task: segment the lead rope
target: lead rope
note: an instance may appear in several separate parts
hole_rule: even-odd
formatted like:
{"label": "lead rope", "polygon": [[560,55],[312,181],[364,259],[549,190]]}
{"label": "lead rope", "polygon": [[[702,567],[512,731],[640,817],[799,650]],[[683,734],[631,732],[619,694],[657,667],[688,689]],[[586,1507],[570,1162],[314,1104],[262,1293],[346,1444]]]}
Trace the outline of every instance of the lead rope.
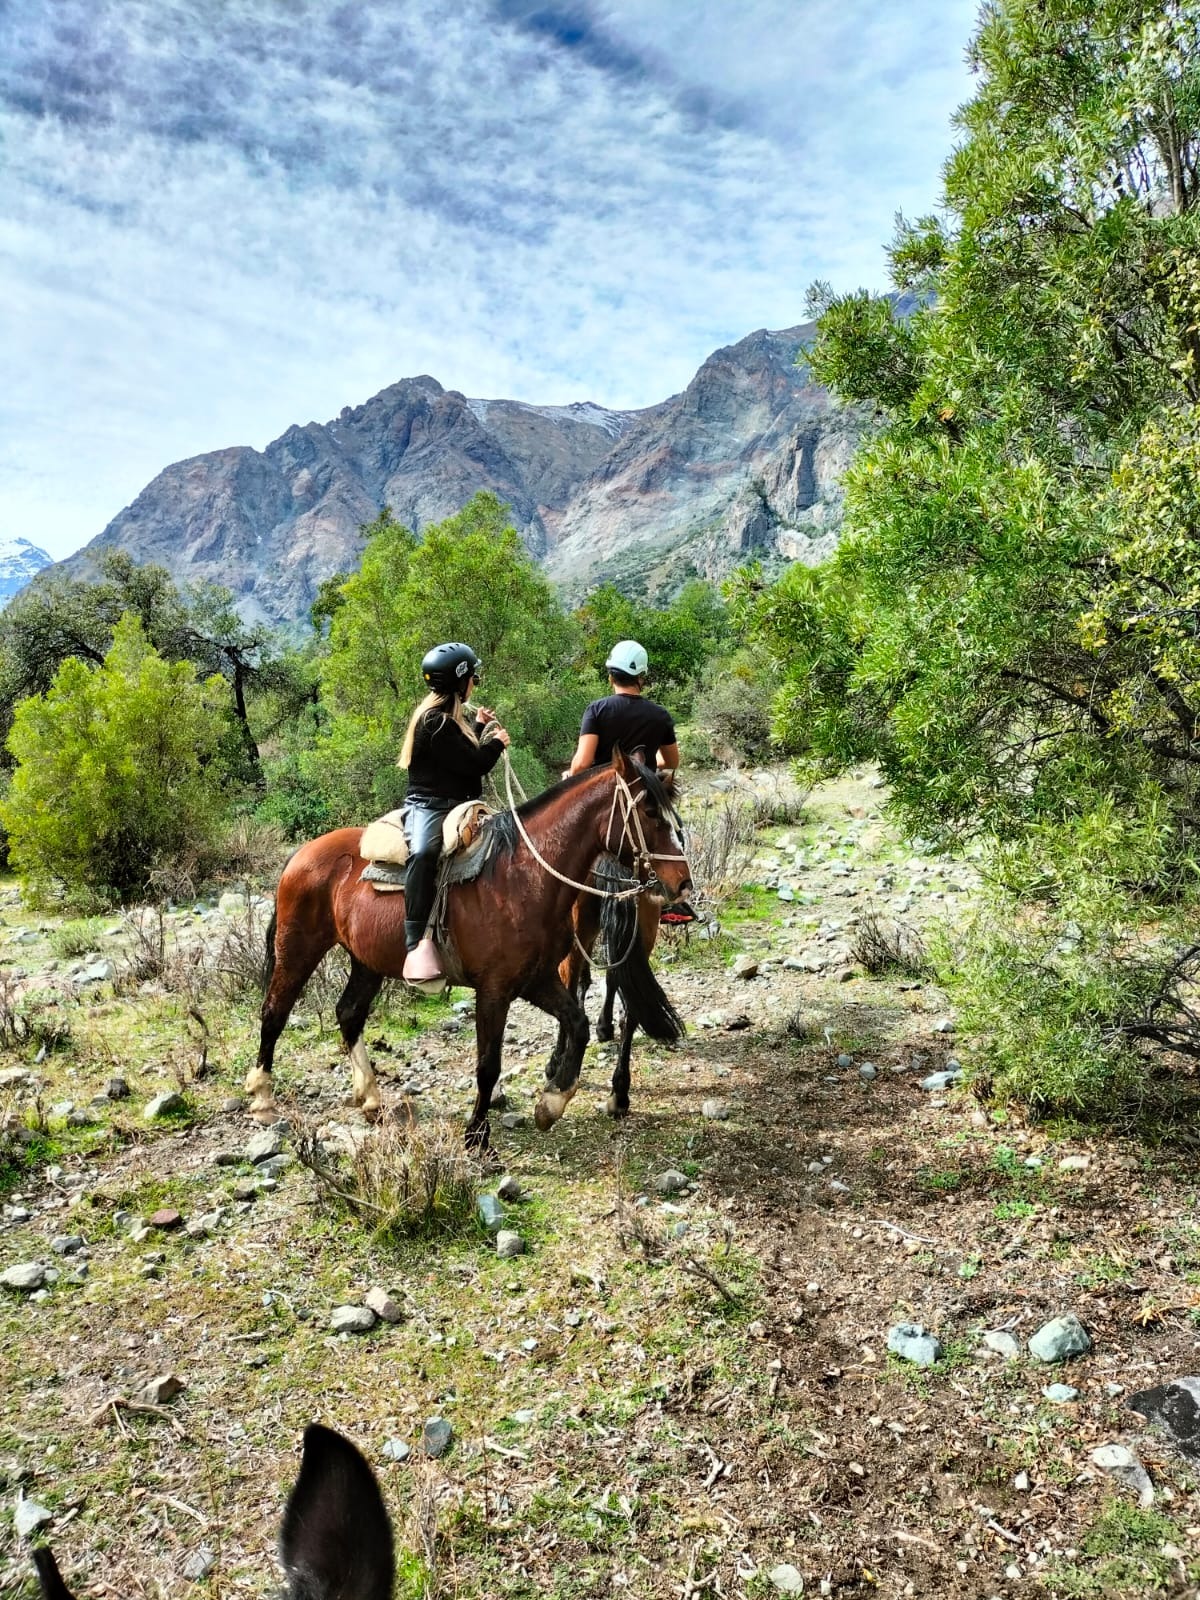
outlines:
{"label": "lead rope", "polygon": [[[607,890],[573,880],[559,871],[542,856],[530,837],[519,814],[513,792],[513,773],[507,749],[504,749],[502,759],[504,767],[506,792],[513,818],[521,838],[539,865],[554,878],[580,892],[587,893],[602,899],[621,900],[635,897],[643,892],[644,887],[640,882],[625,890]],[[636,808],[636,804],[624,780],[617,775],[616,784],[625,790],[631,807]],[[623,805],[627,828],[629,810]],[[610,828],[615,812],[610,810]],[[614,793],[614,811],[616,802]]]}

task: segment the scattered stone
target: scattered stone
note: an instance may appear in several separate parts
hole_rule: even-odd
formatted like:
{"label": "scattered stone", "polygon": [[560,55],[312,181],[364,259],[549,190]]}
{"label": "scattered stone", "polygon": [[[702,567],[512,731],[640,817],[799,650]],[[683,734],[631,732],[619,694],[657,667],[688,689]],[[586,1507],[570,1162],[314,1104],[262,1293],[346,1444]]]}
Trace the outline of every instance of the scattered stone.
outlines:
{"label": "scattered stone", "polygon": [[853,1063],[853,1059],[849,1054],[843,1053],[837,1056],[836,1064],[839,1069],[848,1069]]}
{"label": "scattered stone", "polygon": [[199,1240],[206,1239],[217,1230],[223,1218],[222,1212],[219,1208],[213,1211],[194,1218],[185,1225],[185,1232],[188,1237]]}
{"label": "scattered stone", "polygon": [[53,1519],[53,1513],[45,1507],[35,1501],[21,1497],[17,1502],[14,1512],[14,1527],[19,1538],[29,1539],[39,1530],[49,1524]]}
{"label": "scattered stone", "polygon": [[152,1231],[145,1223],[137,1222],[129,1229],[129,1238],[132,1243],[139,1244],[146,1242],[152,1235]]}
{"label": "scattered stone", "polygon": [[286,1130],[283,1124],[276,1123],[259,1131],[250,1139],[243,1153],[243,1158],[248,1164],[257,1165],[280,1155],[284,1150],[284,1134]]}
{"label": "scattered stone", "polygon": [[104,1095],[111,1101],[119,1101],[129,1098],[131,1092],[129,1084],[124,1077],[115,1076],[109,1080]]}
{"label": "scattered stone", "polygon": [[154,1120],[169,1116],[186,1110],[186,1102],[183,1096],[176,1091],[165,1091],[154,1097],[146,1106],[143,1115],[146,1120]]}
{"label": "scattered stone", "polygon": [[0,1286],[12,1290],[26,1293],[40,1290],[47,1282],[47,1270],[41,1263],[21,1263],[8,1268],[0,1273]]}
{"label": "scattered stone", "polygon": [[706,1099],[702,1105],[702,1116],[709,1120],[727,1120],[730,1114],[728,1106],[723,1102],[717,1099]]}
{"label": "scattered stone", "polygon": [[536,1415],[535,1411],[531,1409],[521,1409],[511,1414],[510,1420],[520,1426],[528,1426],[534,1422]]}
{"label": "scattered stone", "polygon": [[506,1214],[504,1207],[495,1195],[485,1193],[478,1196],[477,1203],[477,1213],[486,1231],[491,1234],[497,1234],[501,1228]]}
{"label": "scattered stone", "polygon": [[777,1566],[768,1573],[769,1580],[778,1591],[788,1594],[802,1594],[804,1589],[804,1580],[802,1575],[794,1565],[784,1563]]}
{"label": "scattered stone", "polygon": [[181,1213],[177,1210],[172,1208],[161,1208],[149,1216],[146,1220],[149,1227],[160,1230],[168,1231],[180,1226],[183,1220]]}
{"label": "scattered stone", "polygon": [[946,1018],[941,1018],[934,1023],[932,1027],[932,1032],[940,1034],[950,1034],[956,1031],[956,1024],[952,1019]]}
{"label": "scattered stone", "polygon": [[942,1355],[942,1347],[938,1339],[921,1325],[902,1323],[891,1328],[888,1334],[887,1349],[905,1360],[924,1368],[932,1367]]}
{"label": "scattered stone", "polygon": [[231,1095],[223,1098],[220,1104],[220,1109],[223,1114],[234,1114],[238,1112],[242,1109],[242,1099],[237,1096]]}
{"label": "scattered stone", "polygon": [[1031,1353],[1039,1359],[1048,1363],[1064,1361],[1072,1357],[1088,1353],[1092,1347],[1092,1342],[1086,1331],[1074,1313],[1067,1313],[1042,1326],[1029,1340],[1028,1347]]}
{"label": "scattered stone", "polygon": [[1069,1171],[1087,1170],[1091,1163],[1091,1156],[1086,1154],[1074,1154],[1062,1158],[1059,1163],[1060,1170]]}
{"label": "scattered stone", "polygon": [[528,1117],[522,1112],[506,1112],[500,1117],[501,1125],[505,1130],[512,1131],[527,1125]]}
{"label": "scattered stone", "polygon": [[731,969],[733,977],[747,981],[757,976],[759,969],[759,964],[757,960],[748,954],[742,954],[735,959]]}
{"label": "scattered stone", "polygon": [[1010,1331],[1001,1329],[984,1332],[983,1343],[985,1348],[1010,1360],[1017,1359],[1020,1354],[1020,1345],[1017,1339]]}
{"label": "scattered stone", "polygon": [[237,1181],[233,1189],[233,1196],[236,1201],[251,1202],[255,1200],[259,1193],[259,1184],[257,1180],[249,1178],[244,1178]]}
{"label": "scattered stone", "polygon": [[1135,1393],[1128,1401],[1129,1407],[1165,1431],[1177,1448],[1187,1457],[1200,1458],[1200,1377],[1186,1376],[1163,1385]]}
{"label": "scattered stone", "polygon": [[53,1103],[48,1109],[48,1118],[53,1121],[65,1121],[75,1109],[75,1103],[70,1100]]}
{"label": "scattered stone", "polygon": [[214,1165],[221,1168],[239,1166],[242,1161],[242,1155],[238,1152],[227,1150],[217,1153],[213,1159]]}
{"label": "scattered stone", "polygon": [[1013,1484],[1014,1489],[1020,1492],[1027,1492],[1030,1487],[1030,1480],[1028,1472],[1023,1470],[1014,1477]]}
{"label": "scattered stone", "polygon": [[364,1297],[364,1305],[374,1312],[379,1319],[390,1324],[398,1324],[404,1320],[404,1310],[399,1301],[381,1287],[372,1287]]}
{"label": "scattered stone", "polygon": [[245,913],[248,908],[248,901],[246,895],[238,892],[224,892],[218,900],[217,909],[222,915],[230,917],[239,916]]}
{"label": "scattered stone", "polygon": [[500,1230],[496,1236],[496,1252],[498,1257],[502,1259],[508,1259],[521,1255],[525,1249],[525,1245],[521,1235],[511,1230]]}
{"label": "scattered stone", "polygon": [[1068,1404],[1079,1398],[1080,1391],[1073,1386],[1061,1383],[1054,1383],[1043,1387],[1042,1392],[1043,1396],[1055,1404]]}
{"label": "scattered stone", "polygon": [[216,1554],[209,1546],[202,1545],[188,1557],[181,1570],[182,1577],[188,1581],[200,1582],[209,1577],[216,1565]]}
{"label": "scattered stone", "polygon": [[[290,1153],[285,1152],[269,1158],[257,1164],[256,1170],[263,1180],[277,1180],[290,1167],[294,1164],[294,1158]],[[265,1181],[262,1187],[266,1187]]]}
{"label": "scattered stone", "polygon": [[933,1073],[921,1080],[921,1088],[927,1091],[934,1092],[943,1090],[958,1083],[962,1077],[961,1069],[956,1070],[952,1069]]}
{"label": "scattered stone", "polygon": [[50,1248],[57,1254],[65,1256],[74,1255],[85,1248],[85,1241],[81,1236],[77,1235],[60,1234],[53,1237],[50,1243]]}
{"label": "scattered stone", "polygon": [[519,1182],[513,1175],[504,1175],[497,1186],[497,1197],[501,1202],[514,1203],[520,1200],[522,1196],[522,1190]]}
{"label": "scattered stone", "polygon": [[[489,1104],[491,1110],[498,1111],[503,1111],[507,1109],[508,1103],[507,1093],[503,1087],[498,1085],[493,1091]],[[454,1019],[456,1029],[461,1027],[461,1023]],[[446,1029],[447,1023],[443,1022],[442,1028]]]}
{"label": "scattered stone", "polygon": [[1091,1458],[1094,1465],[1137,1493],[1141,1505],[1144,1509],[1153,1503],[1154,1490],[1147,1472],[1136,1455],[1124,1445],[1109,1444],[1098,1447],[1092,1451]]}
{"label": "scattered stone", "polygon": [[661,1195],[672,1195],[683,1191],[687,1186],[689,1181],[686,1175],[676,1169],[667,1169],[658,1175],[654,1181],[654,1188]]}
{"label": "scattered stone", "polygon": [[32,1074],[28,1069],[20,1067],[14,1067],[0,1070],[0,1089],[17,1087],[29,1083],[32,1078]]}
{"label": "scattered stone", "polygon": [[870,1082],[876,1078],[878,1069],[874,1063],[868,1061],[860,1064],[858,1069],[858,1073],[861,1080],[865,1082]]}
{"label": "scattered stone", "polygon": [[426,1421],[422,1435],[422,1446],[426,1455],[433,1459],[439,1459],[447,1453],[453,1440],[453,1428],[447,1420],[434,1416]]}
{"label": "scattered stone", "polygon": [[365,1305],[343,1305],[335,1308],[331,1314],[330,1325],[334,1333],[363,1333],[373,1328],[377,1319],[375,1311]]}
{"label": "scattered stone", "polygon": [[136,1397],[141,1403],[161,1406],[168,1403],[187,1388],[186,1382],[174,1374],[163,1374],[152,1379],[144,1385]]}
{"label": "scattered stone", "polygon": [[398,1438],[389,1438],[382,1447],[382,1454],[387,1459],[398,1462],[402,1462],[408,1459],[411,1454],[411,1448],[407,1443]]}
{"label": "scattered stone", "polygon": [[85,967],[74,980],[79,987],[91,986],[109,981],[112,976],[112,964],[106,960],[102,960]]}

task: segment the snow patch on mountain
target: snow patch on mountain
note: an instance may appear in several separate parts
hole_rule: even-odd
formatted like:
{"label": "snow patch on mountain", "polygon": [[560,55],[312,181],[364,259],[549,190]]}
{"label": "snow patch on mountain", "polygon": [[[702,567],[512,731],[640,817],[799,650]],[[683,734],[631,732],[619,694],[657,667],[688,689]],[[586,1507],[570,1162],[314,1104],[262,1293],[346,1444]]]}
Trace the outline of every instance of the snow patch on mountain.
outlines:
{"label": "snow patch on mountain", "polygon": [[52,564],[52,559],[45,551],[23,538],[0,539],[0,609],[41,570]]}

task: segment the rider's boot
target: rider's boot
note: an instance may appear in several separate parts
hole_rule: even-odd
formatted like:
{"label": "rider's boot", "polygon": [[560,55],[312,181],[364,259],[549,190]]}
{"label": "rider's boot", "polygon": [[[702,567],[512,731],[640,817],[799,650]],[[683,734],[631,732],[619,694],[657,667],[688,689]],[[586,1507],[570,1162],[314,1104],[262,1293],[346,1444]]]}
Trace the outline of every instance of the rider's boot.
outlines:
{"label": "rider's boot", "polygon": [[447,986],[437,947],[433,939],[425,936],[425,927],[423,922],[406,921],[405,927],[408,952],[402,973],[404,982],[423,993],[434,994],[442,992]]}

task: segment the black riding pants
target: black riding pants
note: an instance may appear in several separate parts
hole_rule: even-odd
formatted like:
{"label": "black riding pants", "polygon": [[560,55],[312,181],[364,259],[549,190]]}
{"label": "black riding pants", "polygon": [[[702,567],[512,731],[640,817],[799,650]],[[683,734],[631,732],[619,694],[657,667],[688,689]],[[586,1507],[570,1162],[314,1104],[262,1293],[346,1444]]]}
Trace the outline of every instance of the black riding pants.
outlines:
{"label": "black riding pants", "polygon": [[404,811],[404,824],[409,853],[405,882],[406,947],[411,951],[424,936],[435,898],[439,857],[442,851],[442,829],[445,818],[458,802],[447,802],[441,806],[425,803],[409,802]]}

